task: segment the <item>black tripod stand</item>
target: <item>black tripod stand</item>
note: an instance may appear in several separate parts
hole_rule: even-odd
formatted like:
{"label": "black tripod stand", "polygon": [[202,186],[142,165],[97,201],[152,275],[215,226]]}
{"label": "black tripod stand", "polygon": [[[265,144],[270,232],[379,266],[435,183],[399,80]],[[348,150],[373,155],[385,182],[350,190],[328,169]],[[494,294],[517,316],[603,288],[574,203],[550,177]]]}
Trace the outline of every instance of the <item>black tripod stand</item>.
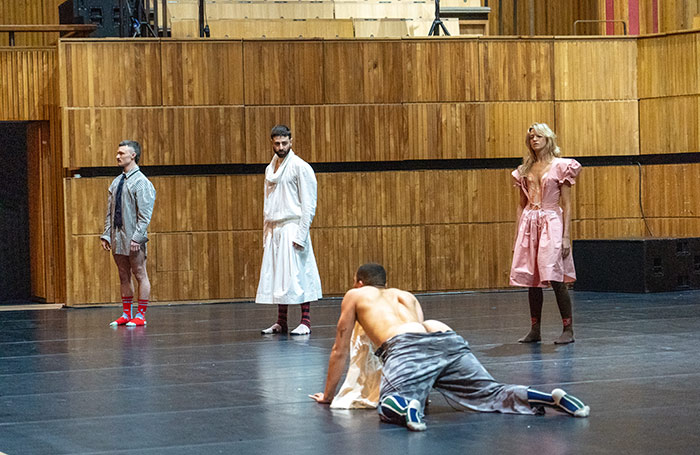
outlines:
{"label": "black tripod stand", "polygon": [[148,9],[144,5],[144,0],[119,0],[119,27],[120,37],[139,37],[151,35],[156,38],[156,33],[150,23],[149,16],[150,0],[146,0],[149,4]]}
{"label": "black tripod stand", "polygon": [[428,36],[440,36],[440,27],[446,36],[450,36],[450,34],[441,20],[440,17],[439,0],[435,0],[435,18],[433,22],[429,31]]}

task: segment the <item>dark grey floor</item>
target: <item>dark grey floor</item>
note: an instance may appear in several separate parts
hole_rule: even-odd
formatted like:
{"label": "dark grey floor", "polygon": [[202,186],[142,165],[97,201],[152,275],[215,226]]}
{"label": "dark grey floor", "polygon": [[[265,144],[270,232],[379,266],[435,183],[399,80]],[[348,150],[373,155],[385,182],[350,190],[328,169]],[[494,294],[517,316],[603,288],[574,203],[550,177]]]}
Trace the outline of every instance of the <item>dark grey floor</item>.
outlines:
{"label": "dark grey floor", "polygon": [[[271,453],[308,454],[440,454],[444,453],[591,454],[688,454],[700,452],[700,291],[647,295],[574,292],[577,343],[558,347],[550,343],[561,331],[552,293],[545,293],[544,343],[532,347],[514,342],[525,333],[529,320],[524,292],[449,294],[421,296],[426,317],[444,320],[468,340],[477,356],[499,381],[537,386],[547,391],[560,384],[591,406],[591,418],[578,420],[552,411],[543,417],[453,412],[438,394],[432,394],[426,433],[411,433],[402,428],[380,423],[374,411],[333,411],[310,400],[306,395],[322,390],[340,300],[325,300],[312,307],[313,332],[310,337],[260,336],[259,329],[275,320],[275,308],[245,304],[155,306],[150,309],[148,327],[111,329],[106,324],[119,314],[116,308],[106,308],[0,312],[0,451],[9,454],[254,454]],[[296,322],[298,310],[290,309],[290,318]]]}

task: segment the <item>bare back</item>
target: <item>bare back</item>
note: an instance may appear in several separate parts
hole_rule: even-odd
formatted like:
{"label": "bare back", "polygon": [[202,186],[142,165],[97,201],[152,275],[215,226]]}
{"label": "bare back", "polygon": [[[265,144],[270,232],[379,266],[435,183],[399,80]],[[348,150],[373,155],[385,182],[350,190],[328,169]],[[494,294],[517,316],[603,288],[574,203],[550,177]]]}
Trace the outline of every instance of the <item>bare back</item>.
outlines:
{"label": "bare back", "polygon": [[423,314],[419,303],[412,293],[394,288],[382,289],[371,286],[364,287],[352,290],[357,321],[361,324],[367,335],[375,346],[379,346],[392,337],[401,333],[423,333],[427,331],[423,324]]}

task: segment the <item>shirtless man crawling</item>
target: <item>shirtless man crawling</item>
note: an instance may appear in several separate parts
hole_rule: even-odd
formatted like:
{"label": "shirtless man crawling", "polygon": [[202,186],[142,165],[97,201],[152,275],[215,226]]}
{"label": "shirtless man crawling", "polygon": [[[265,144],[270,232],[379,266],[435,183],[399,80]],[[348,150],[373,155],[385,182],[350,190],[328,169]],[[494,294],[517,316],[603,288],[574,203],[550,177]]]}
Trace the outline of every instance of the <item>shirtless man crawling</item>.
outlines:
{"label": "shirtless man crawling", "polygon": [[386,273],[382,265],[370,263],[359,267],[354,278],[354,288],[345,293],[337,326],[336,339],[330,355],[325,391],[309,396],[320,403],[330,403],[335,395],[337,387],[346,366],[352,330],[356,319],[375,346],[380,346],[376,353],[384,363],[378,410],[381,420],[407,426],[412,431],[422,431],[427,428],[423,420],[423,410],[431,389],[435,388],[443,394],[450,405],[459,410],[467,410],[535,415],[544,413],[544,406],[555,408],[576,417],[588,417],[590,410],[581,401],[559,389],[547,393],[519,385],[507,385],[496,382],[472,353],[466,341],[445,324],[435,320],[423,321],[423,314],[419,302],[411,293],[393,288],[386,289]]}

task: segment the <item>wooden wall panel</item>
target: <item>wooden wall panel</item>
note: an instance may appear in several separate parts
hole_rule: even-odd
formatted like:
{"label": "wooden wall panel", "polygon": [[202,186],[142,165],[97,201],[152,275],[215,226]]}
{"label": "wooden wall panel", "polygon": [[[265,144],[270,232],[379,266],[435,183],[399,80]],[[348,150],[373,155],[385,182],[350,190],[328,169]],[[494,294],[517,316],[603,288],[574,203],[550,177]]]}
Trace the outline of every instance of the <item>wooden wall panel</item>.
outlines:
{"label": "wooden wall panel", "polygon": [[[45,221],[47,217],[43,216],[43,202],[46,198],[49,188],[45,188],[45,180],[40,178],[28,186],[28,195],[27,199],[28,209],[30,257],[30,273],[32,296],[36,296],[46,298],[48,278],[45,273],[48,255],[47,248],[48,238],[47,231],[51,229],[50,225],[46,225]],[[44,171],[42,164],[42,143],[47,136],[46,132],[48,124],[32,123],[27,126],[27,180],[34,180],[35,176],[41,176]]]}
{"label": "wooden wall panel", "polygon": [[409,289],[417,291],[424,290],[432,286],[426,279],[427,264],[425,250],[425,226],[403,226],[395,227],[382,227],[382,248],[384,260],[384,265],[391,280],[391,285],[403,289]]}
{"label": "wooden wall panel", "polygon": [[49,48],[31,49],[23,48],[0,48],[0,121],[48,120],[50,107],[56,105],[56,54],[55,49]]}
{"label": "wooden wall panel", "polygon": [[650,230],[651,230],[656,237],[700,237],[700,218],[696,217],[690,218],[656,218],[648,220]]}
{"label": "wooden wall panel", "polygon": [[[671,65],[674,46],[698,51],[697,41],[656,37],[664,47],[648,52],[642,65],[642,45],[652,38],[640,39],[639,67],[631,41],[475,40],[294,41],[215,42],[204,51],[204,43],[158,42],[165,63],[158,67],[164,97],[149,105],[81,108],[64,104],[66,167],[113,166],[115,145],[125,133],[145,136],[144,164],[268,163],[272,156],[268,129],[277,122],[291,125],[295,136],[295,150],[310,163],[399,160],[522,157],[526,128],[536,121],[549,123],[558,132],[564,156],[632,155],[646,153],[698,151],[700,96],[675,93],[693,86],[693,76],[676,77],[679,82],[656,88],[642,73],[655,57]],[[318,212],[311,231],[326,295],[343,294],[349,287],[356,267],[370,259],[386,264],[392,284],[418,291],[507,287],[518,192],[511,183],[510,169],[466,170],[319,173]],[[148,250],[155,301],[253,298],[261,261],[262,175],[152,177],[158,193]],[[72,303],[118,301],[116,266],[98,248],[110,178],[66,179],[66,236],[69,298]],[[585,167],[573,191],[573,238],[635,237],[648,234],[639,209],[639,170],[634,166]],[[642,181],[644,211],[654,235],[693,234],[698,226],[698,165],[645,166]],[[245,73],[240,83],[213,76],[211,91],[192,92],[198,73],[187,74],[188,63],[212,52],[223,58],[241,58]],[[434,55],[446,52],[451,79],[429,73]],[[480,49],[475,63],[485,67],[483,84],[457,72],[473,64],[474,48]],[[80,80],[64,78],[66,101]],[[651,99],[637,100],[646,79]],[[605,86],[605,80],[621,74],[619,85]],[[275,67],[302,69],[273,75]],[[91,88],[92,101],[107,98]],[[113,58],[107,51],[98,58]]]}
{"label": "wooden wall panel", "polygon": [[[573,23],[577,20],[601,20],[606,18],[606,2],[602,0],[583,1],[575,0],[534,0],[535,11],[534,22],[536,35],[574,35]],[[528,35],[530,31],[529,24],[530,20],[529,1],[505,0],[501,2],[489,2],[492,11],[489,16],[490,34],[519,35]],[[659,31],[663,32],[690,28],[687,24],[691,23],[697,0],[658,0],[659,18]],[[640,34],[653,34],[652,0],[640,0],[639,8]],[[630,18],[628,0],[617,0],[613,2],[613,19],[626,21],[629,33]],[[576,26],[576,35],[605,35],[605,24],[583,23]],[[614,35],[622,35],[624,30],[621,23],[614,23]],[[499,12],[503,14],[503,31],[499,33]],[[513,24],[513,7],[517,7],[517,22]],[[502,10],[498,11],[501,4]]]}
{"label": "wooden wall panel", "polygon": [[[406,289],[421,290],[426,289],[426,277],[424,228],[420,226],[391,226],[393,227],[329,228],[312,229],[312,240],[321,277],[322,286],[324,295],[342,295],[352,286],[354,273],[359,266],[367,262],[377,262],[383,264],[387,270],[389,285]],[[323,254],[324,251],[333,251],[335,254]]]}
{"label": "wooden wall panel", "polygon": [[402,45],[401,40],[387,41],[364,41],[330,41],[324,43],[324,103],[328,104],[343,103],[397,103],[404,100],[403,73],[405,62],[403,58]]}
{"label": "wooden wall panel", "polygon": [[555,128],[554,102],[512,103],[486,103],[486,158],[522,157],[527,151],[525,143],[525,136],[529,127],[534,123],[546,123]]}
{"label": "wooden wall panel", "polygon": [[424,215],[425,191],[421,172],[382,172],[317,174],[319,193],[317,215],[313,227],[332,227],[412,225],[423,224]]}
{"label": "wooden wall panel", "polygon": [[[262,209],[263,179],[262,175],[236,175],[232,176],[189,176],[149,177],[157,192],[155,208],[149,232],[170,233],[184,233],[200,231],[256,230],[262,228]],[[96,178],[66,179],[66,212],[71,215],[66,220],[67,235],[102,235],[107,206],[108,189],[113,177]],[[115,177],[119,175],[119,170],[115,165]]]}
{"label": "wooden wall panel", "polygon": [[157,191],[157,199],[152,222],[153,232],[191,232],[262,229],[262,209],[263,175],[234,175],[232,176],[211,176],[155,177],[151,179]]}
{"label": "wooden wall panel", "polygon": [[[210,28],[211,38],[230,38],[234,39],[267,38],[279,38],[294,39],[299,37],[312,38],[354,38],[353,19],[317,19],[313,18],[305,19],[210,19],[208,21]],[[171,23],[172,37],[177,38],[199,38],[199,26],[198,19],[173,19]]]}
{"label": "wooden wall panel", "polygon": [[313,226],[318,228],[335,227],[369,227],[382,225],[382,208],[385,204],[385,199],[392,199],[389,195],[377,194],[382,178],[391,173],[385,172],[355,172],[349,173],[317,174],[319,196],[317,202],[317,211]]}
{"label": "wooden wall panel", "polygon": [[[234,295],[243,297],[254,298],[256,294],[259,278],[262,259],[262,231],[260,229],[253,231],[239,231],[233,233],[233,249],[231,252],[231,258],[234,263],[234,271],[235,275],[233,279],[235,289],[239,291]],[[225,296],[221,298],[229,298],[231,297]]]}
{"label": "wooden wall panel", "polygon": [[[318,174],[320,203],[311,233],[326,295],[342,294],[348,289],[355,268],[366,261],[384,262],[392,278],[391,284],[418,291],[507,287],[518,194],[511,184],[509,170],[474,170]],[[154,301],[253,298],[256,289],[262,250],[261,240],[262,180],[260,175],[243,176],[153,177],[158,194],[149,241],[149,271],[152,275]],[[67,229],[70,303],[117,301],[116,268],[98,246],[109,178],[66,179]],[[573,191],[573,238],[611,238],[643,236],[647,233],[639,208],[639,175],[633,166],[585,167]],[[698,164],[647,166],[643,174],[644,208],[654,235],[694,234],[700,209]],[[682,220],[689,220],[689,227],[684,227]]]}
{"label": "wooden wall panel", "polygon": [[96,166],[110,166],[115,164],[117,144],[124,139],[138,140],[143,146],[142,165],[153,165],[216,164],[239,163],[245,162],[244,125],[243,107],[237,106],[204,107],[96,108],[63,109],[63,131],[64,165],[72,168]]}
{"label": "wooden wall panel", "polygon": [[57,190],[57,183],[63,183],[56,178],[56,169],[55,164],[58,160],[51,139],[51,125],[47,122],[31,122],[27,124],[27,149],[26,153],[27,167],[28,196],[30,263],[31,297],[55,302],[64,298],[65,265],[63,259],[64,244],[55,240],[64,238],[64,233],[62,220],[63,208],[62,200],[63,192]]}
{"label": "wooden wall panel", "polygon": [[323,100],[323,58],[324,54],[323,43],[319,41],[289,41],[285,42],[263,41],[247,41],[243,45],[245,92],[244,98],[246,105],[278,105],[301,104],[321,104]]}
{"label": "wooden wall panel", "polygon": [[416,103],[406,105],[408,128],[408,136],[409,156],[413,159],[449,159],[486,158],[485,122],[486,106],[481,103]]}
{"label": "wooden wall panel", "polygon": [[[374,174],[379,185],[375,191],[370,191],[371,198],[367,200],[367,211],[371,210],[370,206],[379,202],[381,216],[380,221],[380,226],[405,225],[419,225],[424,224],[425,190],[422,172],[383,172]],[[332,191],[343,191],[343,189],[335,187]],[[363,200],[355,200],[356,203],[362,204]]]}
{"label": "wooden wall panel", "polygon": [[441,224],[486,223],[509,222],[515,220],[518,200],[518,192],[513,186],[509,170],[498,169],[492,170],[481,170],[429,171],[424,172],[423,199],[425,214],[425,224]]}
{"label": "wooden wall panel", "polygon": [[514,223],[495,223],[491,224],[464,224],[432,225],[426,226],[426,258],[427,280],[432,290],[451,290],[464,289],[466,282],[470,283],[469,288],[476,289],[507,287],[511,261],[512,242],[514,234]]}
{"label": "wooden wall panel", "polygon": [[245,106],[245,132],[246,144],[245,163],[269,163],[273,155],[270,139],[270,132],[273,126],[280,124],[286,124],[291,129],[293,136],[293,150],[307,162],[329,162],[339,158],[335,154],[336,149],[331,149],[329,145],[327,117],[328,108],[323,106]]}
{"label": "wooden wall panel", "polygon": [[700,151],[700,95],[644,99],[639,101],[640,132],[640,148],[642,154],[679,153],[696,152]]}
{"label": "wooden wall panel", "polygon": [[459,101],[472,101],[477,99],[480,93],[480,66],[477,40],[451,41],[415,41],[411,40],[403,43],[404,52],[405,70],[403,74],[405,91],[404,101],[411,102],[436,102]]}
{"label": "wooden wall panel", "polygon": [[59,59],[61,66],[61,107],[150,106],[162,104],[161,73],[161,46],[159,41],[139,38],[132,40],[63,40],[59,45]]}
{"label": "wooden wall panel", "polygon": [[246,163],[268,163],[273,156],[269,136],[270,128],[278,123],[287,124],[292,130],[294,140],[293,149],[308,162],[334,162],[399,160],[412,159],[407,154],[408,147],[406,106],[400,104],[378,105],[299,106],[245,107],[247,145]]}
{"label": "wooden wall panel", "polygon": [[155,281],[158,287],[154,289],[154,298],[161,301],[202,299],[202,295],[208,300],[228,300],[235,296],[239,298],[254,298],[257,287],[262,250],[262,236],[260,232],[210,232],[187,234],[190,244],[177,241],[167,247],[163,246],[163,239],[169,237],[162,234],[157,234],[159,265],[165,261],[183,261],[183,252],[187,253],[189,261],[188,267],[180,265],[178,270],[159,270],[155,272]]}
{"label": "wooden wall panel", "polygon": [[[334,19],[334,6],[332,2],[302,0],[298,1],[252,1],[214,2],[207,4],[207,16],[212,18],[231,19],[265,19],[288,18],[292,19],[319,18]],[[198,3],[183,3],[177,6],[181,11],[174,10],[172,14],[185,18],[198,18]]]}
{"label": "wooden wall panel", "polygon": [[632,39],[614,40],[560,40],[554,42],[555,96],[556,100],[598,100],[607,99],[626,100],[637,99],[637,41]]}
{"label": "wooden wall panel", "polygon": [[165,42],[161,43],[162,63],[163,104],[175,106],[196,105],[243,105],[243,74],[241,70],[243,63],[241,42],[194,41],[192,42]]}
{"label": "wooden wall panel", "polygon": [[[114,178],[104,177],[106,178],[64,179],[66,220],[66,235],[71,236],[94,234],[100,236],[103,231],[107,207],[108,187]],[[119,170],[115,165],[115,177],[119,175]]]}
{"label": "wooden wall panel", "polygon": [[483,68],[482,79],[483,95],[481,99],[488,101],[518,101],[525,100],[540,101],[553,99],[553,45],[552,41],[536,40],[529,41],[521,40],[517,41],[511,40],[489,40],[480,42],[480,51]]}
{"label": "wooden wall panel", "polygon": [[[31,294],[33,298],[49,302],[63,302],[65,298],[66,264],[65,258],[64,201],[60,147],[57,133],[60,129],[56,105],[47,106],[49,121],[33,121],[27,123],[27,148],[26,152],[27,168],[27,180],[29,184],[29,235],[31,278]],[[55,96],[54,89],[51,93]]]}
{"label": "wooden wall panel", "polygon": [[406,106],[399,104],[370,104],[367,105],[328,106],[326,115],[328,123],[327,131],[328,143],[327,157],[332,161],[390,161],[412,159],[407,154],[409,150],[408,143]]}
{"label": "wooden wall panel", "polygon": [[648,166],[644,167],[643,180],[643,203],[645,214],[648,218],[674,218],[696,217],[700,216],[700,177],[700,163],[692,164],[662,165]]}
{"label": "wooden wall panel", "polygon": [[[152,301],[200,300],[229,299],[234,295],[246,298],[254,298],[258,277],[262,251],[260,234],[249,232],[230,232],[226,233],[203,233],[187,234],[189,241],[184,244],[180,241],[169,242],[166,238],[171,236],[160,234],[153,234],[149,243],[148,273],[152,286]],[[70,239],[71,251],[71,270],[81,272],[69,274],[69,305],[79,305],[87,302],[96,303],[118,302],[120,297],[117,270],[110,253],[102,250],[99,240],[93,236],[77,236]],[[177,270],[158,270],[165,263],[179,264]],[[182,260],[189,260],[190,264],[182,264]]]}
{"label": "wooden wall panel", "polygon": [[[371,262],[384,263],[383,236],[383,228],[369,227],[354,228],[312,228],[311,232],[312,240],[318,267],[321,273],[321,282],[324,295],[342,295],[352,287],[354,274],[357,268],[364,263]],[[393,286],[397,284],[392,279],[389,285]],[[333,250],[335,254],[325,254]]]}
{"label": "wooden wall panel", "polygon": [[[67,238],[67,293],[65,303],[70,306],[91,303],[120,302],[119,281],[116,266],[110,253],[102,249],[99,239],[94,236],[74,236]],[[152,261],[148,268],[149,276],[152,276]]]}
{"label": "wooden wall panel", "polygon": [[[354,36],[358,38],[385,38],[408,37],[427,37],[434,20],[433,16],[421,18],[375,18],[369,19],[357,18],[353,18],[352,22],[354,30]],[[441,18],[442,21],[451,36],[456,36],[460,34],[460,26],[458,18]],[[440,4],[447,6],[444,2]]]}
{"label": "wooden wall panel", "polygon": [[696,16],[700,15],[700,1],[696,0],[664,0],[659,2],[659,7],[660,11],[659,18],[659,32],[668,32],[680,30],[687,30],[693,28],[693,21]]}
{"label": "wooden wall panel", "polygon": [[578,178],[577,182],[572,188],[572,218],[579,219],[607,220],[612,219],[629,219],[640,218],[639,203],[639,175],[638,168],[630,166],[609,166],[593,167],[585,166]]}
{"label": "wooden wall panel", "polygon": [[434,5],[429,2],[412,1],[410,2],[401,1],[393,2],[368,2],[362,1],[354,2],[342,1],[334,4],[334,14],[336,18],[367,18],[371,19],[394,18],[419,18],[430,19],[434,18]]}
{"label": "wooden wall panel", "polygon": [[639,155],[639,125],[638,102],[634,101],[594,101],[572,102],[559,102],[555,104],[556,117],[556,128],[558,132],[559,139],[558,143],[566,156],[592,156]]}
{"label": "wooden wall panel", "polygon": [[155,267],[157,272],[166,272],[189,271],[193,270],[193,233],[181,233],[169,234],[164,233],[158,234],[157,253],[159,260]]}
{"label": "wooden wall panel", "polygon": [[573,240],[580,239],[610,239],[633,238],[639,238],[649,235],[645,228],[642,218],[617,218],[613,219],[589,220],[572,220],[571,235]]}
{"label": "wooden wall panel", "polygon": [[639,97],[644,98],[696,94],[700,94],[700,47],[697,43],[700,39],[700,34],[696,33],[681,34],[650,38],[643,38],[638,41],[638,81]]}
{"label": "wooden wall panel", "polygon": [[[64,0],[23,0],[21,1],[6,1],[0,2],[0,24],[7,25],[29,25],[58,24],[58,6]],[[58,38],[58,33],[17,33],[15,36],[15,46],[42,46],[55,44]],[[9,44],[9,34],[5,33],[0,33],[0,46],[5,46]]]}

